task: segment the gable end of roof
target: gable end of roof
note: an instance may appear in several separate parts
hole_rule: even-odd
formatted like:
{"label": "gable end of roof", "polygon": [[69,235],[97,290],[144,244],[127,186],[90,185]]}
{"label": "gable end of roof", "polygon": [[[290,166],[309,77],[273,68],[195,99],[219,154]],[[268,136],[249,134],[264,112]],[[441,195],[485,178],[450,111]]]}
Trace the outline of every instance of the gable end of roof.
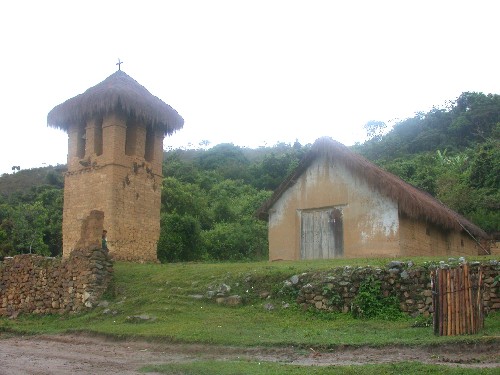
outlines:
{"label": "gable end of roof", "polygon": [[487,239],[488,235],[481,229],[460,215],[444,205],[429,194],[409,184],[398,177],[380,168],[360,155],[353,152],[340,143],[328,137],[324,137],[317,140],[293,172],[283,181],[270,198],[257,210],[256,215],[259,219],[267,220],[269,211],[287,189],[293,186],[315,159],[323,155],[329,160],[339,162],[355,174],[366,180],[369,184],[386,196],[398,203],[399,212],[413,219],[424,220],[448,230],[465,231],[477,238]]}

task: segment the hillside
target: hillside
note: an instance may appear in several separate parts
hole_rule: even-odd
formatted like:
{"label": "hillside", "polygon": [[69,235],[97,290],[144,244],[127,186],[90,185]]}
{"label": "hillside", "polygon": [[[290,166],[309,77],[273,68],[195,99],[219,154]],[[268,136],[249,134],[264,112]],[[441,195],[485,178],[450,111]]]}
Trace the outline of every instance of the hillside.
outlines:
{"label": "hillside", "polygon": [[[433,196],[478,225],[491,234],[498,237],[500,230],[500,95],[467,92],[449,104],[448,108],[440,109],[436,108],[426,113],[418,113],[413,117],[397,123],[391,131],[384,135],[374,135],[372,139],[361,145],[354,146],[354,150],[385,169]],[[380,130],[385,124],[378,122],[372,122]],[[370,129],[376,134],[378,129]]]}
{"label": "hillside", "polygon": [[[267,258],[267,223],[255,219],[254,212],[271,193],[295,168],[311,145],[292,144],[280,143],[270,147],[252,149],[239,147],[232,144],[220,144],[208,149],[172,150],[164,152],[161,217],[161,232],[158,249],[158,258],[164,262],[207,260],[258,260]],[[386,125],[377,120],[367,124],[367,132],[373,136],[368,142],[351,147],[358,153],[411,184],[427,192],[495,237],[499,237],[500,229],[500,96],[492,94],[464,93],[446,108],[432,110],[399,122],[387,134],[382,133]],[[58,166],[21,171],[0,177],[0,257],[30,251],[48,255],[58,255],[61,251],[62,189],[64,167]]]}
{"label": "hillside", "polygon": [[469,92],[464,92],[457,99],[450,101],[446,108],[434,108],[427,113],[419,112],[410,118],[397,122],[391,130],[384,136],[385,123],[378,121],[370,121],[365,127],[372,138],[363,144],[355,147],[356,151],[373,161],[385,161],[403,158],[422,153],[448,150],[451,154],[455,154],[472,149],[486,142],[500,139],[500,95]]}
{"label": "hillside", "polygon": [[0,196],[6,197],[14,194],[28,191],[34,187],[45,185],[49,185],[60,188],[63,188],[63,174],[66,170],[66,165],[57,165],[56,167],[52,166],[28,169],[9,174],[3,174],[0,178]]}

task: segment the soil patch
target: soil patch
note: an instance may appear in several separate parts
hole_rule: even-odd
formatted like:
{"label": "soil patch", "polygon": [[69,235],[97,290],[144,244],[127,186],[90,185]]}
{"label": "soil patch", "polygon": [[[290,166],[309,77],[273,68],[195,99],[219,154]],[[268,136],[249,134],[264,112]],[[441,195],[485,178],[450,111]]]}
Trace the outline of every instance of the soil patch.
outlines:
{"label": "soil patch", "polygon": [[368,347],[356,348],[348,347],[325,351],[319,351],[311,349],[279,348],[247,348],[194,344],[176,344],[139,341],[118,341],[99,337],[82,335],[14,336],[0,333],[0,374],[60,375],[65,374],[120,374],[124,375],[139,374],[138,369],[146,364],[154,364],[188,362],[200,360],[236,360],[240,359],[276,362],[308,366],[353,365],[383,363],[395,363],[403,361],[415,361],[431,364],[441,364],[466,367],[483,368],[487,367],[500,368],[500,349],[498,343],[447,345],[432,347],[393,347],[374,348]]}

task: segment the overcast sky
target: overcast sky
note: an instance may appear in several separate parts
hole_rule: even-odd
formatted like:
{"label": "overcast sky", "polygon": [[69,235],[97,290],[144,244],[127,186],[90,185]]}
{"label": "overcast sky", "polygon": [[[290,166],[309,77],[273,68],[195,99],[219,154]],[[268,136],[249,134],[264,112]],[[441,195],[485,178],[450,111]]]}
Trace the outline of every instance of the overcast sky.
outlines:
{"label": "overcast sky", "polygon": [[46,114],[55,106],[97,84],[116,71],[118,57],[123,61],[122,70],[178,111],[185,120],[184,128],[164,141],[164,147],[196,146],[205,139],[213,145],[225,142],[247,147],[270,146],[279,141],[309,143],[322,136],[329,136],[347,145],[365,140],[363,125],[370,120],[392,122],[456,99],[464,91],[500,93],[499,1],[454,1],[441,0],[397,1],[272,1],[217,1],[109,1],[24,1],[1,1],[0,10],[1,56],[0,60],[2,125],[0,136],[0,173],[10,172],[16,164],[23,169],[52,164],[66,164],[67,134],[46,126]]}

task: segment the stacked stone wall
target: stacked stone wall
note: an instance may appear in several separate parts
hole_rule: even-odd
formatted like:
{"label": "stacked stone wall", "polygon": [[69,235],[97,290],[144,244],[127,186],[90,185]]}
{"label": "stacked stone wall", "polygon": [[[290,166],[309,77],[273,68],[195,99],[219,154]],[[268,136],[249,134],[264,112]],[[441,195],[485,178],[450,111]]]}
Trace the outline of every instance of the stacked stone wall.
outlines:
{"label": "stacked stone wall", "polygon": [[[360,285],[370,277],[380,282],[383,297],[396,296],[400,303],[400,309],[413,316],[429,316],[433,313],[430,273],[430,267],[414,267],[411,262],[406,263],[394,261],[387,268],[357,267],[351,267],[337,268],[327,272],[313,273],[306,273],[294,276],[285,282],[284,290],[289,289],[298,293],[297,302],[305,309],[312,308],[320,310],[350,312],[352,304],[358,293]],[[492,311],[500,311],[500,291],[499,286],[500,265],[498,261],[492,260],[487,263],[481,264],[477,262],[470,264],[473,274],[481,267],[483,274],[483,304],[485,313]]]}
{"label": "stacked stone wall", "polygon": [[0,315],[7,316],[16,316],[21,313],[49,314],[78,312],[95,306],[106,290],[111,279],[113,270],[112,262],[107,253],[100,249],[93,250],[77,250],[72,252],[69,258],[64,259],[43,257],[38,255],[20,255],[10,258],[6,258],[0,265]]}

